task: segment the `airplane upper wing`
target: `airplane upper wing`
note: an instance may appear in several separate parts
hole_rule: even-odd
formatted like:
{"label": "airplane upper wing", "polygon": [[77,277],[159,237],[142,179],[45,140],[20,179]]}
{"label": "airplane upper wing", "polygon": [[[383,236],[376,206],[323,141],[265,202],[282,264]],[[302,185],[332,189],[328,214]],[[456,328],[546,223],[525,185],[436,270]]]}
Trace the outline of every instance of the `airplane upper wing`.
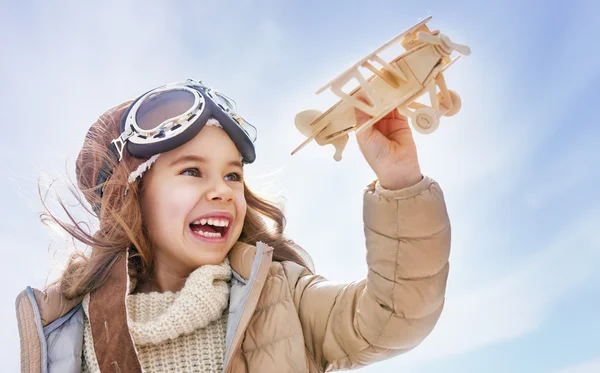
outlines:
{"label": "airplane upper wing", "polygon": [[367,62],[375,55],[379,53],[394,44],[401,41],[404,37],[406,35],[420,27],[428,22],[433,16],[428,16],[394,37],[375,50],[346,70],[337,76],[318,90],[317,90],[316,94],[320,93],[331,87],[333,84],[337,83],[341,80],[348,80],[354,76],[353,71]]}

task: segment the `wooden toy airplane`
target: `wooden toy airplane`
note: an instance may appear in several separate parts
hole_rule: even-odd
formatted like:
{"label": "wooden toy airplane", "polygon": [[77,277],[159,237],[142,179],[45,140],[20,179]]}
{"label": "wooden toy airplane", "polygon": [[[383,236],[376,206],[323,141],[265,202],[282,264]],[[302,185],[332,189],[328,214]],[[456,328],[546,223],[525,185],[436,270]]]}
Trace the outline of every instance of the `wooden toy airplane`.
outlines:
{"label": "wooden toy airplane", "polygon": [[[318,110],[304,110],[295,116],[295,127],[308,138],[290,154],[293,155],[313,140],[322,146],[330,144],[335,147],[334,159],[340,162],[342,153],[348,141],[348,133],[352,131],[360,132],[375,123],[395,109],[410,119],[413,128],[419,133],[428,134],[436,131],[441,116],[452,116],[460,110],[461,100],[457,93],[447,88],[443,74],[460,56],[451,59],[450,54],[455,51],[468,56],[471,52],[469,47],[452,42],[450,38],[436,30],[430,31],[426,24],[432,18],[429,16],[395,37],[371,53],[321,88],[316,93],[329,89],[341,99],[324,113]],[[384,60],[379,54],[399,42],[406,51],[389,62]],[[373,117],[368,121],[357,126],[355,118],[355,107]],[[425,93],[429,94],[431,106],[414,101]],[[359,85],[348,93],[344,92],[344,87],[354,79]],[[368,70],[373,74],[365,78],[360,68]],[[381,65],[379,69],[374,63]]]}

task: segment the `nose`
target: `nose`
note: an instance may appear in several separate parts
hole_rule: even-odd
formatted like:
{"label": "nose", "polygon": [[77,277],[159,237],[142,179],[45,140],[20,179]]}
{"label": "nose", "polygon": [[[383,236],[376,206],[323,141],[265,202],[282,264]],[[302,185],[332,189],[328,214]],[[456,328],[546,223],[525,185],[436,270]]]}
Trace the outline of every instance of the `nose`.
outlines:
{"label": "nose", "polygon": [[233,200],[233,192],[230,186],[223,180],[218,180],[213,182],[207,193],[207,199],[214,201],[219,201],[228,202]]}

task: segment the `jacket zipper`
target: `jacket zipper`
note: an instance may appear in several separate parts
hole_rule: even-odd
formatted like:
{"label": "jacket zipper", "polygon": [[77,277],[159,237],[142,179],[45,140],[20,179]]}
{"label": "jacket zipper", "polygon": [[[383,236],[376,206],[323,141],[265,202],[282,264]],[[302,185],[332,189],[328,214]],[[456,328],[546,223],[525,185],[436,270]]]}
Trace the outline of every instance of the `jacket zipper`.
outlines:
{"label": "jacket zipper", "polygon": [[226,362],[223,371],[229,373],[231,368],[231,362],[234,355],[240,347],[242,341],[242,337],[245,331],[257,305],[259,297],[265,282],[272,258],[273,249],[264,244],[263,243],[263,248],[261,264],[257,273],[257,277],[252,288],[245,308],[240,319],[240,321],[232,342],[232,346]]}

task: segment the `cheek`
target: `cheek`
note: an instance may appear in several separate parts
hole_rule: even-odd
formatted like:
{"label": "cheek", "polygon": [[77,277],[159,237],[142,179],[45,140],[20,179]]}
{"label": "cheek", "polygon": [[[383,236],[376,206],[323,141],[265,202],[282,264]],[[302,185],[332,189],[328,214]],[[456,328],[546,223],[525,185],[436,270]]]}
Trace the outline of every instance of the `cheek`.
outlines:
{"label": "cheek", "polygon": [[147,194],[145,204],[146,208],[144,217],[151,236],[156,241],[161,241],[172,236],[172,233],[182,229],[185,224],[187,216],[196,203],[198,195],[188,188],[176,188],[170,185],[164,183]]}
{"label": "cheek", "polygon": [[247,208],[247,203],[244,197],[243,193],[240,195],[236,196],[234,204],[235,204],[236,211],[238,218],[240,229],[244,222]]}

